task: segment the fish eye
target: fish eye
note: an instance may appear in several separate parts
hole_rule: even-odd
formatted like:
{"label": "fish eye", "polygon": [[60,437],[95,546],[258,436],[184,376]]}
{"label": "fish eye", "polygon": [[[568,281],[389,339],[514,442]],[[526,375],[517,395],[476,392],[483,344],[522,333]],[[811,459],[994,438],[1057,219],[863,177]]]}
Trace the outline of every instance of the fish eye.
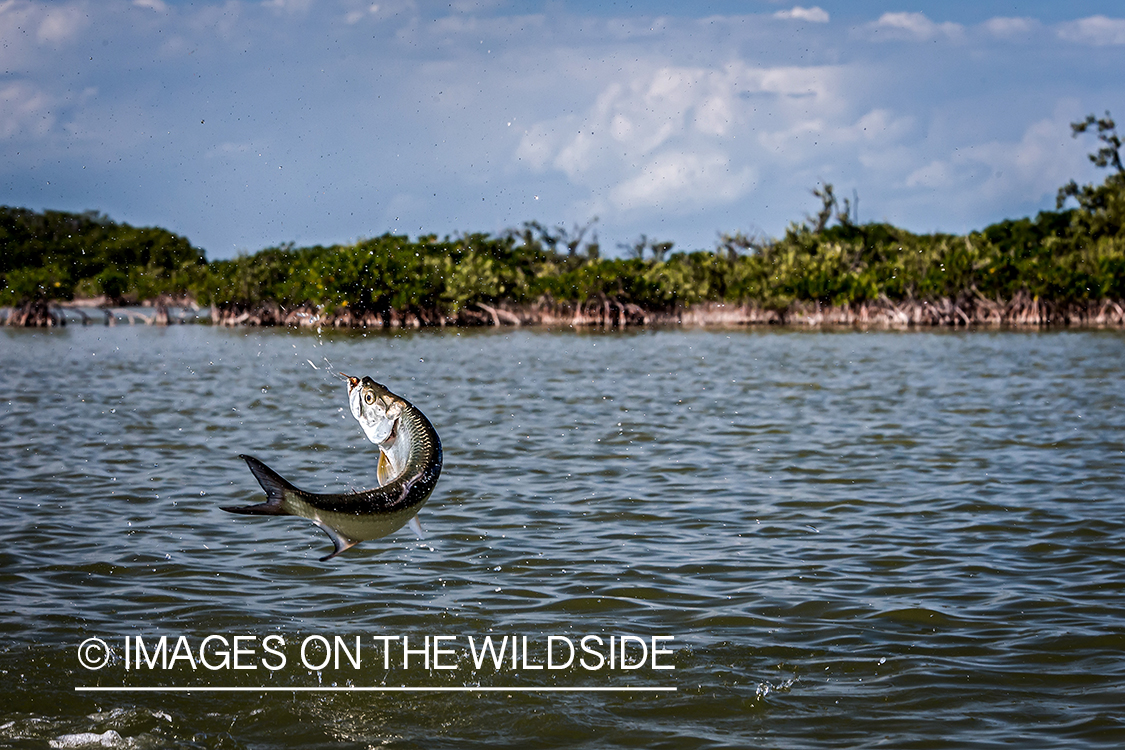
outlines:
{"label": "fish eye", "polygon": [[370,391],[366,391],[363,396],[364,402],[369,405],[373,404],[375,400],[375,395]]}

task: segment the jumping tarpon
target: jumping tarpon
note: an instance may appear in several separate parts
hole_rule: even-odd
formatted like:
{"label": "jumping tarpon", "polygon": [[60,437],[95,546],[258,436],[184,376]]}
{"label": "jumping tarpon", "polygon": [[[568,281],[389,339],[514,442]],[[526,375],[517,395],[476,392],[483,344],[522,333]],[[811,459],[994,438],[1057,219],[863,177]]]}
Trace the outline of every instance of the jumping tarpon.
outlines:
{"label": "jumping tarpon", "polygon": [[408,524],[420,535],[416,514],[432,493],[441,472],[443,455],[440,440],[431,423],[415,406],[368,377],[361,379],[341,374],[347,381],[350,408],[369,440],[377,445],[380,451],[377,469],[378,488],[353,493],[318,494],[300,490],[253,456],[241,455],[265,491],[268,500],[257,505],[221,508],[229,512],[252,515],[290,515],[308,518],[327,533],[334,543],[334,551],[320,560],[327,561],[361,541],[385,536]]}

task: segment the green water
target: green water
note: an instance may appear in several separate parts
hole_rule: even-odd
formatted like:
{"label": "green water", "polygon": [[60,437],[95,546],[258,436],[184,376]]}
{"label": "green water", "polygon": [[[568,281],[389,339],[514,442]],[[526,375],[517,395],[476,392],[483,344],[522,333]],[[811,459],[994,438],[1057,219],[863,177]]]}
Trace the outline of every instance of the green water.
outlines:
{"label": "green water", "polygon": [[[1125,745],[1125,336],[1118,332],[976,333],[840,333],[763,330],[661,331],[609,334],[533,331],[429,331],[393,334],[122,327],[0,333],[0,746],[161,748],[728,747],[1093,748]],[[328,377],[325,358],[338,370],[374,377],[422,408],[443,438],[446,468],[422,515],[423,540],[405,529],[321,564],[332,543],[301,519],[236,517],[218,509],[262,498],[239,453],[252,453],[298,485],[319,492],[371,487],[376,454],[347,410],[343,384]],[[528,651],[476,663],[485,636]],[[103,641],[110,661],[96,671],[81,664],[98,656]],[[341,660],[321,666],[325,641]]]}

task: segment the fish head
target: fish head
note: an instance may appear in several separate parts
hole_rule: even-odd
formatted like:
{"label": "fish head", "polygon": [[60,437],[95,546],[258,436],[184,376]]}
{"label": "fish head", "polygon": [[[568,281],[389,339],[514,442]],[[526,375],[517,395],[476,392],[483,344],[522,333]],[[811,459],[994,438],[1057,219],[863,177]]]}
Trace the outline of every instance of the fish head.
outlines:
{"label": "fish head", "polygon": [[396,424],[403,411],[403,402],[383,385],[378,383],[369,377],[359,378],[347,376],[349,403],[352,413],[371,442],[378,444],[384,444],[394,436]]}

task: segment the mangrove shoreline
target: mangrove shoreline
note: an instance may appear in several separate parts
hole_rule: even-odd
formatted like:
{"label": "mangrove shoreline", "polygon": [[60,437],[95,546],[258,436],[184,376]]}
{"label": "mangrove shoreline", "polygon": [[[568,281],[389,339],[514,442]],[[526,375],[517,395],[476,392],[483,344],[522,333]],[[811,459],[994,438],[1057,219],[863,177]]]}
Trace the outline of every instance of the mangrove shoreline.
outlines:
{"label": "mangrove shoreline", "polygon": [[590,329],[619,329],[645,327],[708,327],[787,326],[806,328],[911,329],[946,328],[1125,328],[1125,301],[1112,300],[1060,303],[1040,299],[1022,293],[1007,301],[991,300],[979,294],[953,299],[895,301],[885,298],[841,306],[798,300],[779,310],[750,303],[705,302],[669,309],[647,310],[635,304],[608,298],[580,303],[545,301],[530,305],[473,303],[450,315],[435,311],[371,313],[344,309],[329,313],[307,304],[291,308],[272,303],[249,306],[200,307],[191,299],[164,298],[145,306],[113,307],[102,298],[55,303],[39,300],[13,308],[0,308],[0,324],[9,327],[60,327],[69,325],[148,325],[207,324],[225,327],[268,327],[362,329],[414,329],[438,327],[532,327]]}

